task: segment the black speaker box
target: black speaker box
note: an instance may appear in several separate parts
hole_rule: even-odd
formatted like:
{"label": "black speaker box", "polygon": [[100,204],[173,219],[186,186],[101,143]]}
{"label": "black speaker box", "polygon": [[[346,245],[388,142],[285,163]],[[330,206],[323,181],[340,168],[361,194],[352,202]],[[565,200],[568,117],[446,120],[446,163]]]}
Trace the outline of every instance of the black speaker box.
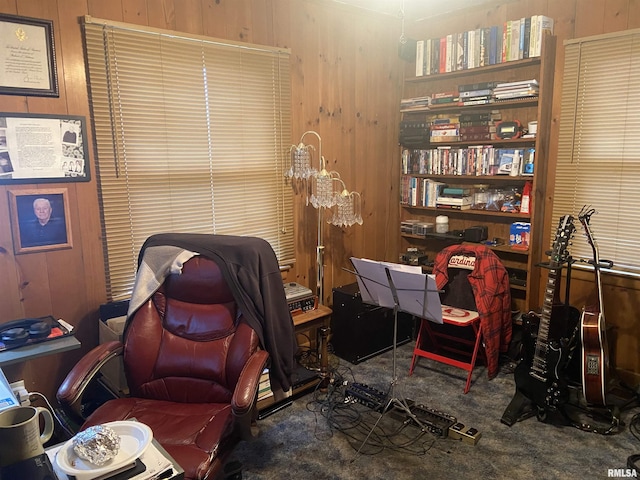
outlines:
{"label": "black speaker box", "polygon": [[[393,348],[394,328],[394,317],[393,310],[363,303],[360,294],[357,283],[333,288],[333,312],[331,320],[331,344],[336,355],[352,363],[356,364]],[[397,344],[401,345],[413,339],[415,322],[413,316],[404,312],[398,312],[398,323]]]}

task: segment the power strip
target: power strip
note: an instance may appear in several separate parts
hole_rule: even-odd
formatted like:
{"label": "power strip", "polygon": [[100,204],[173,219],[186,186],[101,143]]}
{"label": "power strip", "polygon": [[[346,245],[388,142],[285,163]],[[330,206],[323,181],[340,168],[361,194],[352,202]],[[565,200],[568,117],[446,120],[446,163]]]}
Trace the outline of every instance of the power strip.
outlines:
{"label": "power strip", "polygon": [[20,380],[10,384],[10,387],[21,406],[29,406],[30,404],[29,393],[26,388],[24,380]]}
{"label": "power strip", "polygon": [[481,437],[481,433],[477,429],[472,427],[468,427],[461,423],[458,422],[449,428],[448,436],[453,439],[457,439],[472,445],[476,445]]}

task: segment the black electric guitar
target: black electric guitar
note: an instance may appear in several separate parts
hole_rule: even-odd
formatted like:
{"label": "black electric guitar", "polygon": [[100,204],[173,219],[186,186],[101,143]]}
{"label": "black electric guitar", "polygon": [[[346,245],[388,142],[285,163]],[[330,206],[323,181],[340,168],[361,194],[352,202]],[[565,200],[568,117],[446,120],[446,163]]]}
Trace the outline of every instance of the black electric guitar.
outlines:
{"label": "black electric guitar", "polygon": [[603,309],[599,254],[597,245],[590,228],[590,218],[595,212],[594,208],[584,207],[578,216],[583,227],[588,241],[592,248],[593,254],[593,263],[595,275],[595,300],[591,305],[585,306],[581,318],[581,333],[582,349],[581,376],[583,392],[586,402],[591,405],[606,406],[606,390],[608,371],[608,350],[605,327],[605,318]]}
{"label": "black electric guitar", "polygon": [[523,340],[524,354],[523,358],[514,371],[516,390],[530,400],[538,409],[538,418],[543,421],[548,411],[556,410],[560,406],[568,401],[569,396],[565,371],[577,343],[577,330],[580,313],[577,309],[560,302],[560,284],[562,267],[569,257],[567,247],[575,229],[572,216],[568,215],[561,218],[556,234],[549,264],[549,274],[541,315],[531,313],[523,316],[523,325],[524,335]]}

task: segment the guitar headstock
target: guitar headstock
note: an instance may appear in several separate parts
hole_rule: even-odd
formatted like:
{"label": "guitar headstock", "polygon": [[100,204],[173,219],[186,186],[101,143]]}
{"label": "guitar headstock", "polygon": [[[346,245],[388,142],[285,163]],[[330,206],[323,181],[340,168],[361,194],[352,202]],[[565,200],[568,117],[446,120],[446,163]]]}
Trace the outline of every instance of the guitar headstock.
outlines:
{"label": "guitar headstock", "polygon": [[593,234],[590,227],[590,222],[591,216],[598,212],[589,205],[584,205],[579,213],[578,217],[584,229],[587,240],[593,249],[597,248]]}
{"label": "guitar headstock", "polygon": [[554,241],[553,247],[550,256],[550,261],[551,267],[558,267],[567,261],[569,257],[568,247],[571,239],[575,231],[575,227],[573,223],[574,217],[570,215],[565,215],[560,218]]}
{"label": "guitar headstock", "polygon": [[599,260],[598,248],[590,226],[590,219],[593,214],[597,213],[595,209],[590,206],[584,205],[579,213],[579,219],[583,227],[588,242],[592,248],[593,252],[594,261],[594,265],[599,265]]}

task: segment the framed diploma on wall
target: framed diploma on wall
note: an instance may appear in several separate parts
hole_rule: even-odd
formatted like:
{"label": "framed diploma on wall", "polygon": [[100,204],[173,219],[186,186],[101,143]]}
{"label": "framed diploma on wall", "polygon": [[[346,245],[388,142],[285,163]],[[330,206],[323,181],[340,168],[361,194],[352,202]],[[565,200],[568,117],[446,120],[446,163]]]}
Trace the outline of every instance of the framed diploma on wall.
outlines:
{"label": "framed diploma on wall", "polygon": [[53,21],[4,14],[0,14],[0,37],[2,41],[0,45],[0,94],[9,95],[42,96],[59,97],[53,28]]}
{"label": "framed diploma on wall", "polygon": [[0,112],[0,184],[82,182],[90,180],[89,160],[85,117],[81,116],[11,113]]}

